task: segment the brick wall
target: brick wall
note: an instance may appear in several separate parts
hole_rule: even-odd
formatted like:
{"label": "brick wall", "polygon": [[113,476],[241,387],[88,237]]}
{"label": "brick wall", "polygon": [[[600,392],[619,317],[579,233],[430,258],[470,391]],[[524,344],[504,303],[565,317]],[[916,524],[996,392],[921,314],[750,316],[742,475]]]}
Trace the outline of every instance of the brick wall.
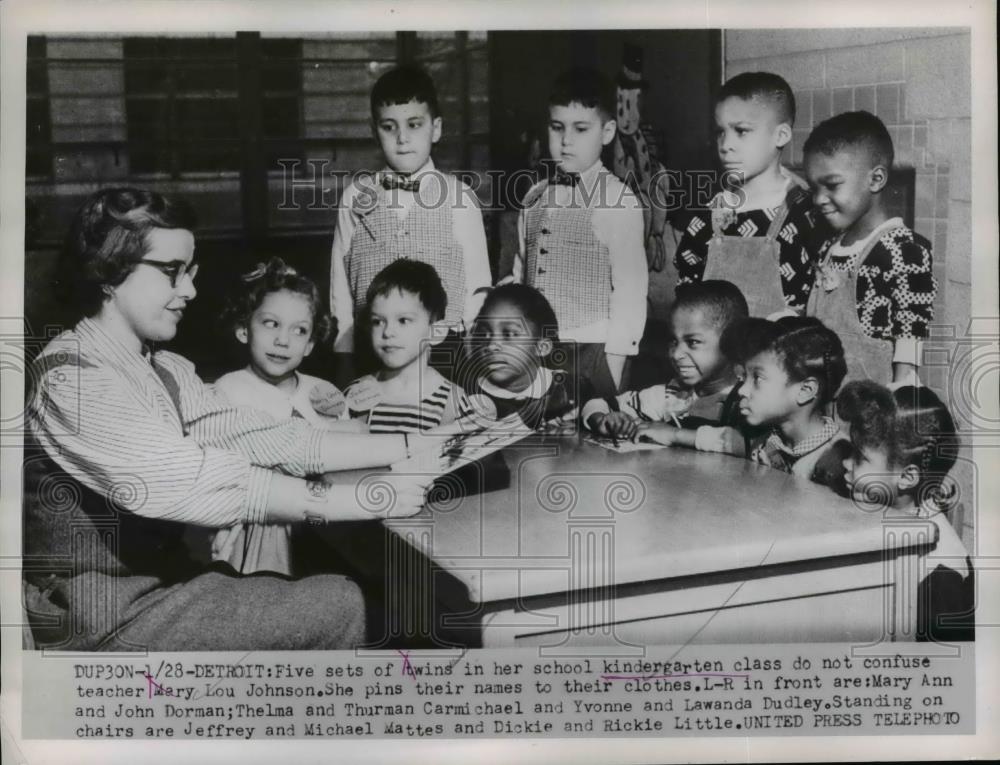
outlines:
{"label": "brick wall", "polygon": [[[897,165],[915,169],[914,229],[933,243],[934,271],[939,290],[935,305],[935,323],[943,325],[941,334],[961,338],[968,334],[971,298],[971,81],[970,32],[965,28],[924,29],[744,30],[725,33],[726,78],[748,71],[772,71],[784,77],[795,91],[798,113],[789,156],[790,163],[800,165],[802,147],[812,127],[830,116],[845,111],[863,109],[877,114],[886,124],[894,143]],[[973,497],[975,469],[968,449],[963,449],[955,472],[963,497]],[[947,399],[952,385],[948,367],[925,368],[921,377]],[[969,501],[953,519],[971,550],[976,503]],[[952,412],[962,403],[951,400]]]}

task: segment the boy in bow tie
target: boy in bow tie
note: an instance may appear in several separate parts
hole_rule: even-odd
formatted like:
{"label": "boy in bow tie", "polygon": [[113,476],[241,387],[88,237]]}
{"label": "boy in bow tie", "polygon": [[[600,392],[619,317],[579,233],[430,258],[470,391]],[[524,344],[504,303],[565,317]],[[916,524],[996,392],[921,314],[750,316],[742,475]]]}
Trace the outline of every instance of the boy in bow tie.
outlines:
{"label": "boy in bow tie", "polygon": [[455,177],[436,171],[430,152],[441,136],[442,124],[435,86],[429,75],[417,67],[401,67],[387,72],[375,83],[370,98],[373,128],[387,165],[380,173],[359,175],[343,190],[332,252],[330,302],[338,329],[334,351],[355,352],[355,319],[362,308],[370,282],[389,264],[404,257],[432,265],[442,280],[449,300],[445,323],[457,335],[475,318],[483,298],[474,294],[477,289],[489,286],[492,281],[481,212],[472,189]]}
{"label": "boy in bow tie", "polygon": [[646,319],[648,275],[643,238],[643,212],[636,195],[601,164],[601,152],[615,138],[615,93],[609,81],[596,71],[575,68],[555,81],[549,103],[548,147],[556,168],[553,176],[534,185],[525,196],[519,222],[519,247],[512,274],[504,280],[528,284],[543,294],[554,308],[562,339],[576,344],[577,353],[575,366],[581,382],[600,396],[613,396],[622,389],[627,378],[628,361],[637,354]]}

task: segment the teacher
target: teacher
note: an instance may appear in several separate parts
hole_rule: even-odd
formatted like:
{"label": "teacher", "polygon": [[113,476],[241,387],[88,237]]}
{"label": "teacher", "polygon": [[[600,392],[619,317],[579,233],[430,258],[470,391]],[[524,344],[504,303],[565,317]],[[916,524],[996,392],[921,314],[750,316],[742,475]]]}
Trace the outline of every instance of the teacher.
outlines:
{"label": "teacher", "polygon": [[207,568],[190,560],[182,539],[185,523],[217,528],[243,523],[322,522],[411,515],[422,507],[427,480],[382,473],[357,486],[335,486],[304,478],[329,471],[383,466],[410,456],[403,436],[322,433],[301,420],[277,421],[256,411],[230,406],[199,379],[191,362],[156,346],[173,338],[186,307],[196,294],[194,216],[189,206],[144,189],[110,188],[94,193],[76,215],[59,277],[78,311],[79,322],[50,341],[31,368],[24,473],[24,591],[29,620],[37,646],[66,650],[254,650],[349,648],[364,642],[364,605],[358,585],[343,576],[323,575],[294,580],[277,575],[240,576],[222,563]]}

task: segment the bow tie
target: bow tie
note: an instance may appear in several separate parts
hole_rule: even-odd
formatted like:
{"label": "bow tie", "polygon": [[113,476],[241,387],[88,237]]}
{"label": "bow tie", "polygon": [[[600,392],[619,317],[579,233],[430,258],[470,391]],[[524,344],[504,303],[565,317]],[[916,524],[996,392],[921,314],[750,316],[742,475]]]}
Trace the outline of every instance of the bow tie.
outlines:
{"label": "bow tie", "polygon": [[388,174],[382,177],[381,183],[384,189],[388,190],[397,189],[412,192],[416,192],[419,190],[420,178],[408,178],[404,176]]}
{"label": "bow tie", "polygon": [[566,185],[574,188],[580,181],[580,174],[567,172],[557,169],[549,181],[554,185]]}

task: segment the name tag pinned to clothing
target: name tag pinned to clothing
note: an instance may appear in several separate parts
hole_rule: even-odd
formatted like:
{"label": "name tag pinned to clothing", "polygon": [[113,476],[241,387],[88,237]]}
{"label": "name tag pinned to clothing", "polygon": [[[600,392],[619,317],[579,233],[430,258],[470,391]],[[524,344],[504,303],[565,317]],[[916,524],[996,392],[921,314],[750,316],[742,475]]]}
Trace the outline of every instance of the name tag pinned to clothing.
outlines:
{"label": "name tag pinned to clothing", "polygon": [[309,392],[309,401],[314,411],[322,415],[333,418],[341,417],[347,406],[346,398],[342,392],[332,384],[324,381],[313,386]]}
{"label": "name tag pinned to clothing", "polygon": [[735,223],[737,220],[737,214],[735,209],[727,205],[722,202],[711,208],[711,222],[714,236],[721,236],[724,230]]}
{"label": "name tag pinned to clothing", "polygon": [[824,262],[817,268],[816,286],[827,292],[832,292],[842,286],[846,280],[847,276],[845,272],[834,268],[828,262]]}
{"label": "name tag pinned to clothing", "polygon": [[382,400],[382,392],[380,383],[373,376],[366,376],[355,383],[347,390],[346,402],[352,411],[359,412],[367,412],[376,406]]}

